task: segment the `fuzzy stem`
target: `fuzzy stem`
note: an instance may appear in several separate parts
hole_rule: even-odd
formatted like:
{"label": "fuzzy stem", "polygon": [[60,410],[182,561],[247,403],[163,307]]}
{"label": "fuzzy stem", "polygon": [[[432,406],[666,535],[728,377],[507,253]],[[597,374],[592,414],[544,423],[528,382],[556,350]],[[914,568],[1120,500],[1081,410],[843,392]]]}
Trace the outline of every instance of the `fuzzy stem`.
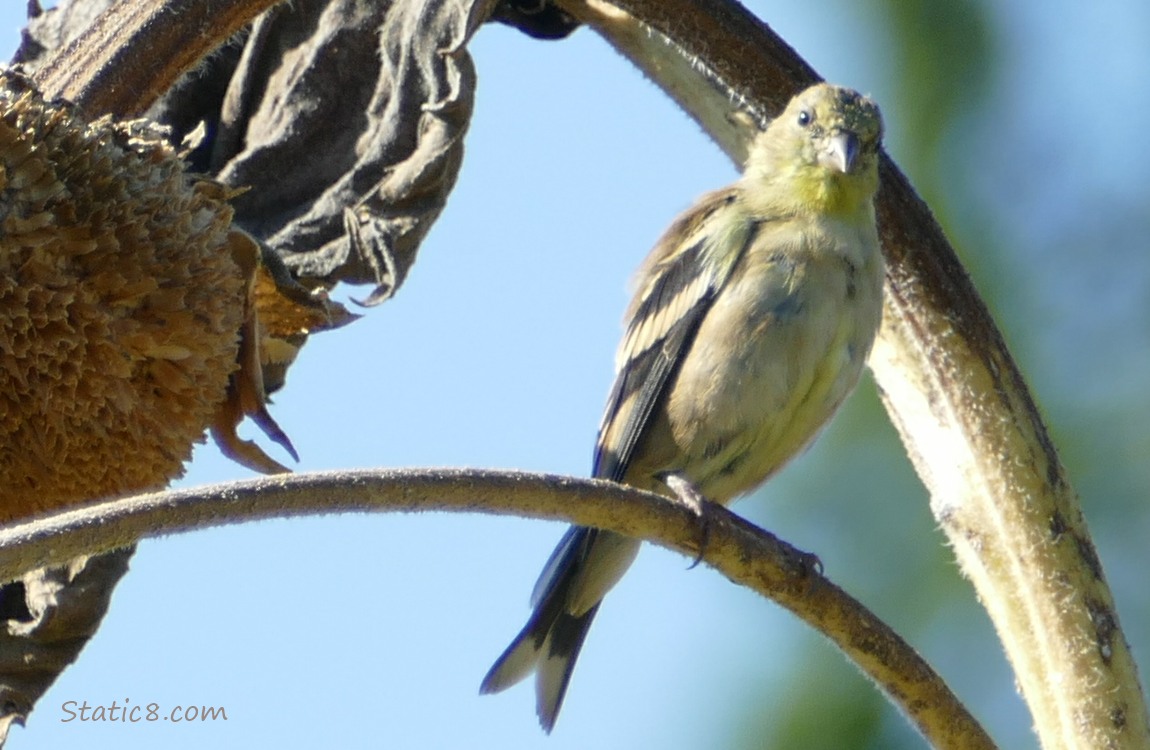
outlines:
{"label": "fuzzy stem", "polygon": [[[10,580],[30,569],[64,562],[79,555],[107,551],[149,537],[266,518],[368,511],[464,511],[533,517],[594,526],[651,541],[695,558],[698,553],[699,519],[691,510],[662,496],[603,481],[523,473],[479,470],[375,470],[286,475],[125,498],[68,511],[0,531],[0,580]],[[708,536],[702,560],[732,580],[776,601],[831,639],[892,697],[935,747],[968,750],[993,750],[994,744],[928,664],[890,628],[825,577],[806,555],[717,505],[707,503]]]}

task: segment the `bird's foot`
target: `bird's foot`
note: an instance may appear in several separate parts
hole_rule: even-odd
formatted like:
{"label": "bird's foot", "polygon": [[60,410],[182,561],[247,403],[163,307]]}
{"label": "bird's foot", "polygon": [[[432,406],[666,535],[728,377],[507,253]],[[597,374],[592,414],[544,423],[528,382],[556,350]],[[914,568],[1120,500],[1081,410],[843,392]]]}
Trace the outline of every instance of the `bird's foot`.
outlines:
{"label": "bird's foot", "polygon": [[692,569],[700,563],[706,551],[710,534],[710,522],[705,506],[708,500],[690,480],[677,473],[670,473],[663,478],[664,483],[672,490],[679,502],[694,514],[698,520],[699,526],[699,538],[697,555],[688,569]]}

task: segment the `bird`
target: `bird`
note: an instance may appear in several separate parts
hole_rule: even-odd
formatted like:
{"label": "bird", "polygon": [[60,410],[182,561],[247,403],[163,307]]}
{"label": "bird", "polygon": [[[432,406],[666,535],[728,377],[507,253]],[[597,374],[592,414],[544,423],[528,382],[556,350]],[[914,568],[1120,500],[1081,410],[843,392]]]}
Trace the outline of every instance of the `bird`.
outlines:
{"label": "bird", "polygon": [[[686,495],[726,504],[759,486],[810,443],[857,384],[881,322],[884,267],[873,208],[884,122],[876,103],[851,89],[821,82],[802,91],[753,140],[742,176],[731,186],[706,194],[671,224],[640,267],[615,365],[616,375],[598,432],[592,476],[690,501]],[[536,672],[537,715],[545,733],[553,730],[584,640],[607,592],[619,581],[639,552],[640,541],[604,530],[574,525],[566,532],[545,565],[531,596],[532,613],[523,628],[483,678],[480,693],[500,692]]]}

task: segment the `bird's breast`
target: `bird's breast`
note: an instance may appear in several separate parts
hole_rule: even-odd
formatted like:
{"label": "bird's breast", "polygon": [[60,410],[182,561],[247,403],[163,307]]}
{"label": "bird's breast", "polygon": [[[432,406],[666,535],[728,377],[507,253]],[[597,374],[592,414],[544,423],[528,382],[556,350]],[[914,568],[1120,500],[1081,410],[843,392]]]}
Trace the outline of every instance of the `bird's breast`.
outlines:
{"label": "bird's breast", "polygon": [[875,239],[873,248],[864,247],[832,226],[755,238],[765,246],[753,247],[700,326],[692,349],[682,363],[666,407],[668,423],[685,461],[683,469],[709,498],[723,503],[761,483],[808,443],[855,386],[874,339],[881,314],[882,263]]}

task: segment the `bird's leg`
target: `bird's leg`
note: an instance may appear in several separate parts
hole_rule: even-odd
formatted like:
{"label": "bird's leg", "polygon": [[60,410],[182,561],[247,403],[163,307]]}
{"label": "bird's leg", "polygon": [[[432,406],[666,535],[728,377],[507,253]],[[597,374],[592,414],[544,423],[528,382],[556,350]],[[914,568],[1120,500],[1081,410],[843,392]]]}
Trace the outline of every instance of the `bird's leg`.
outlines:
{"label": "bird's leg", "polygon": [[681,504],[691,511],[697,518],[699,522],[699,535],[698,554],[688,569],[692,569],[697,566],[704,556],[709,539],[710,531],[709,518],[705,511],[705,503],[709,501],[692,482],[680,473],[672,472],[663,476],[662,480],[674,494]]}

